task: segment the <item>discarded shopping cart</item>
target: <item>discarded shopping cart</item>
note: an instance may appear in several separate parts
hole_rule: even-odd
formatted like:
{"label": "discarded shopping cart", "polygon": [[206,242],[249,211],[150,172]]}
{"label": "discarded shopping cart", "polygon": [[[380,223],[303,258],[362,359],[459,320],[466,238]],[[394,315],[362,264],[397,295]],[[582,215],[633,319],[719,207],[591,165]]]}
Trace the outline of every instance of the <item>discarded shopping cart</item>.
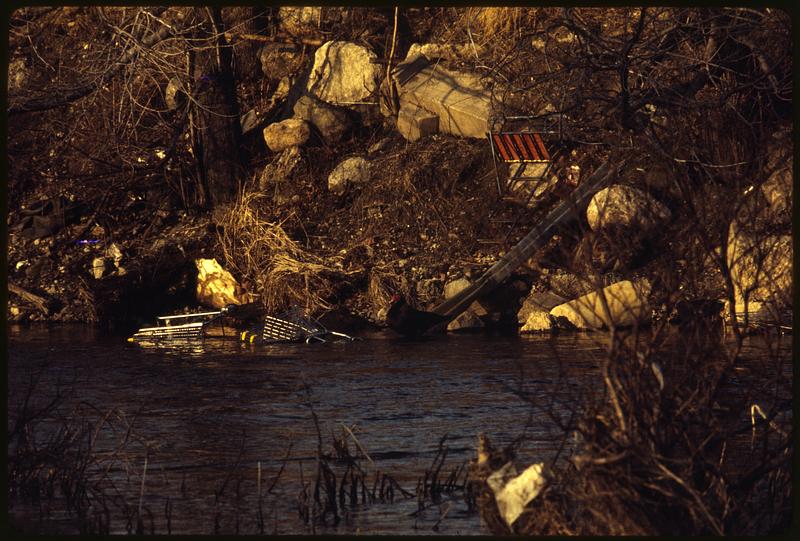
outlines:
{"label": "discarded shopping cart", "polygon": [[338,339],[350,341],[358,339],[346,334],[329,330],[317,320],[305,316],[298,307],[278,315],[267,315],[255,327],[241,333],[242,341],[257,344],[264,344],[284,342],[326,342],[332,339]]}

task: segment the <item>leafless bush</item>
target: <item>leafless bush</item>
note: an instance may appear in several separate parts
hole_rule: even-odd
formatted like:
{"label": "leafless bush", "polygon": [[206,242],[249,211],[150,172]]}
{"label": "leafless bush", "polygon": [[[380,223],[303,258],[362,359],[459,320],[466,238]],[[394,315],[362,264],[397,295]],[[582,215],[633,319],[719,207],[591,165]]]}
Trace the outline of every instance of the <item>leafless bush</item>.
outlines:
{"label": "leafless bush", "polygon": [[333,289],[333,276],[338,276],[340,272],[319,256],[303,248],[299,243],[288,236],[280,223],[271,222],[266,218],[270,202],[265,195],[254,192],[245,192],[236,204],[230,208],[220,220],[221,229],[218,238],[227,266],[246,278],[260,295],[264,306],[271,311],[288,308],[293,305],[300,305],[310,312],[331,308],[325,298]]}

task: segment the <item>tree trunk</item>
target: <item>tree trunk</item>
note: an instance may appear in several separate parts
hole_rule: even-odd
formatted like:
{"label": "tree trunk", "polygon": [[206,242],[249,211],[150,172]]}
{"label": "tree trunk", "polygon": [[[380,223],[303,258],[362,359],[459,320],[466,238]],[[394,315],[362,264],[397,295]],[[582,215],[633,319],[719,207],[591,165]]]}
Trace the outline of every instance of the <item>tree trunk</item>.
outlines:
{"label": "tree trunk", "polygon": [[[258,7],[227,7],[222,10],[223,21],[227,29],[236,35],[260,35],[266,28],[266,8]],[[251,40],[232,38],[234,62],[233,70],[237,80],[259,80],[262,76],[259,52],[264,43]]]}
{"label": "tree trunk", "polygon": [[204,21],[197,29],[198,44],[193,52],[193,81],[196,103],[193,118],[195,122],[197,138],[196,158],[199,162],[201,179],[206,186],[210,205],[215,206],[233,200],[237,194],[241,162],[239,153],[241,133],[231,58],[231,51],[224,37],[220,8],[194,8],[197,21]]}

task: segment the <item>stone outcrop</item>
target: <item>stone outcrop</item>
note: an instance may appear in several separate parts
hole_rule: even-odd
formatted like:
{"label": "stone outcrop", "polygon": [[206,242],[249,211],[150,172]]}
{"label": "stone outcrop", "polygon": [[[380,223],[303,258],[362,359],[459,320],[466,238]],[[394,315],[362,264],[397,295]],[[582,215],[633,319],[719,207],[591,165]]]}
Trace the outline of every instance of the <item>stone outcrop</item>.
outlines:
{"label": "stone outcrop", "polygon": [[371,62],[377,58],[376,54],[362,46],[350,42],[330,41],[324,44],[316,51],[314,65],[308,80],[307,91],[322,100],[334,104],[350,104],[363,101],[370,97],[378,87],[378,82],[381,72],[380,65]]}
{"label": "stone outcrop", "polygon": [[308,123],[301,119],[291,118],[267,126],[263,131],[264,140],[268,148],[274,152],[280,152],[292,146],[299,146],[305,144],[308,140],[310,136],[310,127]]}
{"label": "stone outcrop", "polygon": [[564,303],[566,299],[560,296],[550,292],[533,292],[526,298],[517,314],[517,320],[519,325],[521,325],[520,332],[537,332],[555,329],[557,324],[555,318],[549,315],[549,311],[556,306]]}
{"label": "stone outcrop", "polygon": [[596,231],[612,227],[635,228],[642,230],[650,230],[671,218],[671,213],[668,208],[640,189],[623,185],[612,185],[600,191],[592,197],[586,211],[587,220],[592,230]]}
{"label": "stone outcrop", "polygon": [[328,189],[332,192],[340,195],[345,192],[348,186],[368,182],[370,178],[370,162],[361,157],[351,157],[338,164],[328,177]]}
{"label": "stone outcrop", "polygon": [[405,139],[412,142],[439,132],[439,117],[436,115],[412,103],[406,102],[402,104],[398,113],[397,122],[397,130]]}
{"label": "stone outcrop", "polygon": [[324,140],[329,143],[335,143],[341,141],[345,135],[351,128],[352,124],[346,112],[340,108],[334,106],[309,95],[304,95],[299,98],[295,104],[293,110],[295,117],[299,118],[306,121],[317,129]]}
{"label": "stone outcrop", "polygon": [[220,266],[216,259],[196,259],[195,263],[198,270],[196,295],[198,302],[206,306],[220,309],[230,304],[243,304],[250,301],[250,297],[243,289],[229,272]]}
{"label": "stone outcrop", "polygon": [[522,333],[547,332],[555,329],[558,327],[555,317],[544,311],[535,311],[533,312],[529,312],[528,316],[519,330]]}
{"label": "stone outcrop", "polygon": [[730,225],[726,257],[731,273],[738,312],[743,312],[745,298],[751,305],[747,311],[756,312],[763,307],[777,317],[781,310],[792,306],[792,264],[793,244],[791,235],[752,236],[744,232],[735,222]]}
{"label": "stone outcrop", "polygon": [[[576,299],[555,307],[549,313],[556,318],[564,317],[574,326],[581,329],[595,329],[608,328],[612,325],[617,326],[628,326],[649,321],[652,314],[647,302],[651,284],[643,280],[636,283],[626,280],[607,286],[599,292],[591,292]],[[602,300],[604,297],[608,306],[608,313]]]}
{"label": "stone outcrop", "polygon": [[399,93],[400,107],[415,106],[439,116],[438,127],[440,132],[466,137],[485,138],[487,132],[491,131],[492,106],[490,93],[484,89],[479,77],[475,75],[447,70],[439,65],[432,64],[423,56],[417,56],[398,65],[393,74]]}

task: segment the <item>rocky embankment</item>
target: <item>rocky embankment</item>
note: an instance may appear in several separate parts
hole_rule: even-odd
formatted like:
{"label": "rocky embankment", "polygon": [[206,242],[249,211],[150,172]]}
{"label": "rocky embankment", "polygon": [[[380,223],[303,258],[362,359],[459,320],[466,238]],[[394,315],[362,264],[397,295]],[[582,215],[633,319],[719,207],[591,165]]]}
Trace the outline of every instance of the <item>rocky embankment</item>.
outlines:
{"label": "rocky embankment", "polygon": [[[250,110],[241,119],[243,133],[260,134],[260,162],[237,203],[211,212],[180,209],[166,186],[117,195],[113,208],[76,190],[45,199],[34,190],[20,207],[9,209],[8,321],[68,321],[137,324],[160,313],[254,301],[274,311],[296,303],[317,314],[339,309],[382,324],[391,294],[401,292],[418,308],[429,308],[464,289],[600,163],[592,147],[562,148],[557,161],[534,183],[515,185],[499,193],[516,166],[501,163],[485,137],[488,131],[534,129],[523,122],[511,127],[498,123],[498,91],[458,61],[474,47],[415,42],[391,68],[392,101],[377,91],[387,78],[386,65],[363,42],[325,41],[307,58],[304,49],[265,44],[260,54],[263,79],[272,90],[269,110]],[[634,156],[610,185],[595,195],[575,226],[561,233],[502,288],[475,303],[447,327],[452,331],[505,328],[525,332],[599,328],[650,321],[659,308],[654,291],[665,286],[649,278],[660,264],[700,268],[697,301],[723,300],[724,280],[717,261],[664,261],[662,247],[677,240],[679,217],[686,215],[684,195],[676,192],[668,168]],[[738,313],[746,296],[752,310],[780,311],[791,293],[791,237],[766,232],[782,228],[791,212],[791,163],[776,170],[751,198],[759,201],[757,216],[742,215],[731,227],[726,255],[736,287]],[[298,35],[313,31],[316,8],[281,8],[282,24]],[[180,91],[169,85],[164,89],[166,104],[179,102]]]}

